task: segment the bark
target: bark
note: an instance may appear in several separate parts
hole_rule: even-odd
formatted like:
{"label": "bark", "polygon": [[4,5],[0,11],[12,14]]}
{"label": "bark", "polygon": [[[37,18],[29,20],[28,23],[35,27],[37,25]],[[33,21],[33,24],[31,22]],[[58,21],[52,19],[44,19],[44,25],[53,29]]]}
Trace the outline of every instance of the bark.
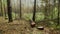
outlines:
{"label": "bark", "polygon": [[35,21],[35,17],[36,11],[36,0],[34,0],[34,6],[33,17],[33,21]]}
{"label": "bark", "polygon": [[59,19],[60,21],[59,17],[60,9],[60,0],[58,0],[58,24],[56,25],[59,25],[60,24]]}
{"label": "bark", "polygon": [[21,8],[21,0],[20,1],[20,19],[22,15]]}
{"label": "bark", "polygon": [[3,11],[2,4],[2,0],[1,1],[1,14],[3,17]]}
{"label": "bark", "polygon": [[10,0],[7,0],[7,2],[8,14],[9,22],[10,22],[14,21],[12,19],[12,10],[10,2]]}
{"label": "bark", "polygon": [[5,17],[7,17],[6,13],[7,14],[6,12],[6,8],[4,3],[4,11],[5,19],[8,19]]}

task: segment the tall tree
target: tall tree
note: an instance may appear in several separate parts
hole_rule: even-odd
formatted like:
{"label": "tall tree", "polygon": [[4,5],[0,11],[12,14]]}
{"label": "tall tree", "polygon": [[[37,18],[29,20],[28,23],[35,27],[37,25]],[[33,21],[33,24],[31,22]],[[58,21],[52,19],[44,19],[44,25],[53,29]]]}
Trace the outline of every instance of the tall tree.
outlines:
{"label": "tall tree", "polygon": [[2,4],[2,0],[0,0],[1,4],[1,14],[3,17],[3,11]]}
{"label": "tall tree", "polygon": [[48,9],[47,11],[48,7],[48,0],[45,0],[45,19],[48,19]]}
{"label": "tall tree", "polygon": [[59,21],[60,19],[59,19],[60,7],[60,0],[58,0],[58,24],[56,25],[59,25],[60,24]]}
{"label": "tall tree", "polygon": [[7,18],[6,7],[6,0],[2,0],[4,1],[4,11],[5,19],[7,19],[6,16]]}
{"label": "tall tree", "polygon": [[8,14],[9,22],[12,22],[13,21],[12,17],[12,13],[11,2],[10,0],[7,0],[7,2]]}
{"label": "tall tree", "polygon": [[33,17],[33,21],[35,21],[35,17],[36,11],[36,0],[34,0],[34,6]]}
{"label": "tall tree", "polygon": [[21,0],[20,1],[20,19],[22,15],[21,12],[22,14],[21,9]]}

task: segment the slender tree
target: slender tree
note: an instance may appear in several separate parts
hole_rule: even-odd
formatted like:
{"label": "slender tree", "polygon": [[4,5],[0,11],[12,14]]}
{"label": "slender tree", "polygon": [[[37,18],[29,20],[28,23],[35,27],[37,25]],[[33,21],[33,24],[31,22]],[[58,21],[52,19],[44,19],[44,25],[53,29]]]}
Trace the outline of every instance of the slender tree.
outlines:
{"label": "slender tree", "polygon": [[21,0],[20,1],[20,19],[22,15],[21,12],[22,14],[21,9]]}
{"label": "slender tree", "polygon": [[59,19],[60,7],[60,0],[58,0],[58,24],[56,25],[59,25],[60,24],[59,21],[60,19]]}
{"label": "slender tree", "polygon": [[33,21],[35,21],[35,17],[36,11],[36,0],[34,0],[34,6],[33,17]]}
{"label": "slender tree", "polygon": [[[15,4],[15,2],[14,2],[14,10],[13,10],[15,12],[15,19],[16,19],[16,11],[17,11],[16,5],[17,3]],[[15,1],[15,0],[14,0]]]}
{"label": "slender tree", "polygon": [[10,22],[14,21],[12,19],[12,10],[10,0],[7,0],[7,2],[8,14],[9,22]]}
{"label": "slender tree", "polygon": [[[5,19],[7,19],[6,16],[7,18],[6,11],[6,3],[4,3],[4,11]],[[6,0],[3,1],[5,2]]]}
{"label": "slender tree", "polygon": [[48,15],[48,9],[47,11],[48,4],[48,0],[45,0],[45,19],[47,19]]}
{"label": "slender tree", "polygon": [[1,4],[1,14],[3,17],[3,11],[2,4],[2,0],[0,0]]}

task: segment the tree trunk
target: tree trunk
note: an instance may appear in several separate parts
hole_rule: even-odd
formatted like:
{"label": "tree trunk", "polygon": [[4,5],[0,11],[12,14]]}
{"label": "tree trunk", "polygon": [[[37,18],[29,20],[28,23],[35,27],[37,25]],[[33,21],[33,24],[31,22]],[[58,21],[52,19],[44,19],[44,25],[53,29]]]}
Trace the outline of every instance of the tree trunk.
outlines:
{"label": "tree trunk", "polygon": [[2,4],[2,0],[1,1],[1,14],[3,17],[3,11]]}
{"label": "tree trunk", "polygon": [[56,25],[59,25],[60,24],[59,21],[60,19],[59,19],[60,7],[60,0],[58,0],[58,24]]}
{"label": "tree trunk", "polygon": [[9,22],[10,22],[14,21],[12,19],[12,10],[10,2],[10,0],[7,0],[7,2],[8,14]]}
{"label": "tree trunk", "polygon": [[21,6],[21,0],[20,1],[20,19],[22,17]]}
{"label": "tree trunk", "polygon": [[[4,15],[5,15],[5,19],[8,19],[6,18],[8,16],[6,15],[6,7],[5,7],[5,3],[4,3]],[[5,1],[4,1],[5,2]]]}
{"label": "tree trunk", "polygon": [[35,17],[36,11],[36,0],[34,0],[34,6],[33,17],[33,21],[35,21]]}

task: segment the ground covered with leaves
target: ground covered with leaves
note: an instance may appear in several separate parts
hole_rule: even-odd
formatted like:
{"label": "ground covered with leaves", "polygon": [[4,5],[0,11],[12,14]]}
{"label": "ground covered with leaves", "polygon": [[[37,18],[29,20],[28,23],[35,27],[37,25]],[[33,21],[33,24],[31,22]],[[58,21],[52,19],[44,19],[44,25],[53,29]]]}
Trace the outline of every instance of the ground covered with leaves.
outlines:
{"label": "ground covered with leaves", "polygon": [[[13,22],[9,23],[8,22],[8,21],[1,17],[0,18],[0,34],[60,34],[60,30],[52,27],[48,27],[47,25],[41,22],[41,23],[35,25],[37,26],[33,28],[30,26],[30,22],[28,21],[22,20],[24,19],[20,20],[14,20]],[[38,30],[37,27],[40,26],[42,26],[40,25],[44,26],[44,30]]]}

